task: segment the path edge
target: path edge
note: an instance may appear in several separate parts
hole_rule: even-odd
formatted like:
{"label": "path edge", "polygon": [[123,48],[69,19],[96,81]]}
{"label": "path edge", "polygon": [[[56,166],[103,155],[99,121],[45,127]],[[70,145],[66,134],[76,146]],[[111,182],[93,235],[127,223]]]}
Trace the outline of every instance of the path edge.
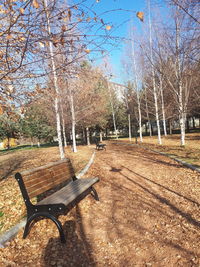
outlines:
{"label": "path edge", "polygon": [[156,153],[167,157],[172,159],[176,161],[184,166],[185,166],[193,170],[198,172],[199,174],[200,172],[200,168],[196,167],[193,165],[177,158],[173,156],[170,156],[170,155],[163,152],[161,152],[148,148],[143,145],[139,144],[133,144],[122,142],[116,142],[118,143],[114,143],[112,144],[128,145],[133,146],[137,146],[150,151]]}

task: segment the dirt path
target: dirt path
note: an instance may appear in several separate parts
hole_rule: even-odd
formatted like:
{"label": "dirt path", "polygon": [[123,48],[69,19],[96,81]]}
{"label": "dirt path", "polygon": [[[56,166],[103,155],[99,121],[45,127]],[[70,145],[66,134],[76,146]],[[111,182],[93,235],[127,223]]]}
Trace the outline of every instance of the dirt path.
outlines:
{"label": "dirt path", "polygon": [[106,151],[98,151],[94,163],[88,173],[88,177],[92,175],[99,177],[101,181],[96,186],[101,202],[96,202],[91,198],[84,199],[68,216],[62,216],[61,220],[64,225],[67,238],[67,245],[60,245],[57,230],[51,222],[44,220],[37,223],[37,227],[33,227],[29,236],[26,240],[22,240],[22,230],[18,235],[5,249],[1,249],[0,266],[76,266],[156,266],[160,267],[181,266],[200,266],[200,210],[199,206],[200,192],[200,178],[198,174],[181,166],[172,160],[134,146],[120,145],[113,145],[109,144]]}

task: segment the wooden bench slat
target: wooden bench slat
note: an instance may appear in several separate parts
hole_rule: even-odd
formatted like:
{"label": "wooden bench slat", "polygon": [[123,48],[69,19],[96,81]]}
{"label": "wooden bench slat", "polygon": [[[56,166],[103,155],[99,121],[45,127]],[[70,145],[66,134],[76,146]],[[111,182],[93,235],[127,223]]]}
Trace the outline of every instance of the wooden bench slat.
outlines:
{"label": "wooden bench slat", "polygon": [[41,201],[37,203],[38,205],[51,204],[59,204],[63,203],[63,204],[67,205],[77,198],[78,196],[84,192],[93,185],[100,180],[96,177],[93,178],[79,179],[70,183],[66,186],[57,192],[56,192],[50,196]]}
{"label": "wooden bench slat", "polygon": [[65,161],[63,162],[58,162],[58,164],[52,163],[41,167],[35,168],[29,171],[22,172],[23,177],[26,188],[30,198],[32,198],[54,187],[67,180],[74,176],[74,171],[70,162],[70,161],[63,160]]}

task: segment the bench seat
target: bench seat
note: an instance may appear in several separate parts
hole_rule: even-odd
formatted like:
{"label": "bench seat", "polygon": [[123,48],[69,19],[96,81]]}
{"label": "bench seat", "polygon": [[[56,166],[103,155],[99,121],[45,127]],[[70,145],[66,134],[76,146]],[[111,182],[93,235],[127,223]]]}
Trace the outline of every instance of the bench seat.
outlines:
{"label": "bench seat", "polygon": [[86,178],[78,179],[69,183],[69,184],[64,187],[58,191],[49,196],[37,203],[37,205],[59,204],[64,204],[66,207],[89,188],[97,182],[100,180],[96,177],[93,178]]}

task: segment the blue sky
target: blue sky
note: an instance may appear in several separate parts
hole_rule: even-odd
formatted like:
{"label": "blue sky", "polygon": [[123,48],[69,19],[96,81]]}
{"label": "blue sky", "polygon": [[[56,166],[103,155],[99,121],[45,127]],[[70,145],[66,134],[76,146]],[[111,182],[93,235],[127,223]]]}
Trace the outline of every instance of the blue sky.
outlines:
{"label": "blue sky", "polygon": [[[146,4],[146,0],[101,0],[92,7],[98,14],[102,14],[103,19],[105,23],[112,26],[110,33],[114,36],[121,37],[127,37],[128,33],[128,29],[129,21],[132,16],[134,24],[134,26],[140,32],[142,22],[135,16],[138,11],[145,11]],[[121,74],[122,70],[121,65],[121,61],[124,44],[125,44],[123,40],[119,40],[117,43],[117,47],[110,47],[109,45],[105,46],[110,52],[110,57],[111,63],[113,67],[113,71],[115,76],[115,81],[121,82],[122,80]],[[109,10],[111,12],[104,13]]]}

